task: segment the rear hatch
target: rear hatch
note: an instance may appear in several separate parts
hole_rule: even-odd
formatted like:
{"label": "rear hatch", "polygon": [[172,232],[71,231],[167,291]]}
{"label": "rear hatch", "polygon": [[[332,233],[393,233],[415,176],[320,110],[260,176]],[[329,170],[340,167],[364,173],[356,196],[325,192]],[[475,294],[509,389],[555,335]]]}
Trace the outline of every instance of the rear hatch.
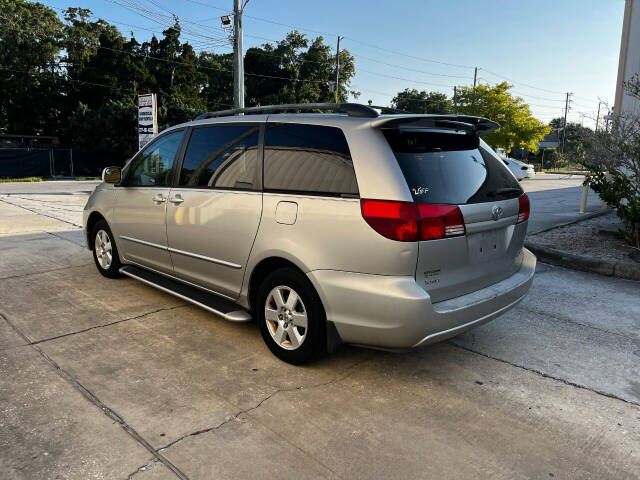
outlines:
{"label": "rear hatch", "polygon": [[430,295],[434,303],[481,289],[501,281],[515,273],[519,269],[522,258],[522,249],[526,232],[526,218],[518,216],[521,203],[525,204],[528,212],[528,200],[516,179],[493,150],[478,138],[477,132],[453,128],[426,129],[396,125],[382,130],[398,162],[416,204],[458,206],[464,221],[464,231],[455,236],[419,242],[419,253],[416,271],[416,280]]}

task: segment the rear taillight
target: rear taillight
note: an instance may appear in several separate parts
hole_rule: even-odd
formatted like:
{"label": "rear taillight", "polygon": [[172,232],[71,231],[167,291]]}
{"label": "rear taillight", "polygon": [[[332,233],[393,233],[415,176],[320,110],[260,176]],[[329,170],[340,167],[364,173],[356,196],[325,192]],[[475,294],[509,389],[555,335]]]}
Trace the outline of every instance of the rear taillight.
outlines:
{"label": "rear taillight", "polygon": [[413,202],[386,201],[371,200],[362,200],[361,205],[362,215],[369,225],[378,233],[387,238],[399,241],[409,242],[418,240],[418,225],[417,210]]}
{"label": "rear taillight", "polygon": [[444,205],[417,204],[420,220],[420,240],[428,240],[465,235],[465,226],[461,211],[458,206]]}
{"label": "rear taillight", "polygon": [[438,239],[465,235],[465,227],[461,211],[457,206],[444,205],[417,204],[410,202],[405,202],[363,199],[361,202],[362,214],[367,223],[377,232],[388,239],[407,242]]}
{"label": "rear taillight", "polygon": [[519,199],[519,208],[517,220],[517,224],[528,220],[530,213],[530,203],[529,198],[525,192]]}

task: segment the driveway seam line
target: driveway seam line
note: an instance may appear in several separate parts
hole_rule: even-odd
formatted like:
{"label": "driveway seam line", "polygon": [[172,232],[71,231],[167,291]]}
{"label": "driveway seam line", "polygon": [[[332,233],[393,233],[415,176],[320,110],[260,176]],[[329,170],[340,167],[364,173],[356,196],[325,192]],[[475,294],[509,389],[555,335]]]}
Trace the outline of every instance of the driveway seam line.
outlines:
{"label": "driveway seam line", "polygon": [[553,319],[567,323],[580,326],[616,336],[619,336],[628,340],[634,341],[638,340],[634,338],[621,333],[611,331],[591,325],[571,320],[562,316],[555,315],[551,313],[537,310],[526,306],[521,304],[520,308],[530,313],[536,314],[542,316],[547,316]]}
{"label": "driveway seam line", "polygon": [[53,232],[47,231],[44,233],[46,233],[59,239],[61,239],[71,243],[84,249],[86,247],[80,243],[78,243],[74,241],[59,235],[57,235]]}
{"label": "driveway seam line", "polygon": [[60,377],[69,383],[86,399],[95,406],[108,418],[119,424],[122,429],[139,444],[152,454],[157,460],[161,462],[181,480],[189,480],[187,476],[176,466],[163,455],[158,452],[132,427],[117,413],[102,402],[99,398],[83,385],[71,374],[65,370],[37,345],[33,344],[27,336],[5,315],[0,312],[0,317],[20,336],[49,364]]}
{"label": "driveway seam line", "polygon": [[[308,386],[299,386],[287,388],[277,389],[263,398],[255,405],[237,412],[222,422],[214,426],[198,430],[184,435],[163,446],[158,448],[156,452],[160,452],[170,448],[184,440],[191,437],[217,430],[237,419],[240,415],[247,414],[259,408],[266,402],[277,394],[303,390],[319,388],[345,380],[347,378],[355,372],[357,367],[373,359],[375,357],[369,357],[352,365],[347,373],[339,377],[334,378],[328,381]],[[339,478],[343,478],[340,475],[315,457],[310,453],[299,447],[298,445],[292,444],[303,453],[307,455],[320,465],[328,470]],[[255,421],[259,423],[276,435],[290,443],[289,441],[263,423],[259,419],[252,417]],[[138,473],[145,467],[151,465],[154,461],[150,461],[140,467],[126,479],[129,480]]]}
{"label": "driveway seam line", "polygon": [[152,314],[164,311],[170,311],[179,308],[189,306],[185,304],[172,307],[164,307],[132,317],[118,320],[104,324],[97,325],[80,330],[56,336],[34,341],[27,345],[36,345],[50,341],[83,333],[96,329],[103,328],[114,325],[145,317]]}
{"label": "driveway seam line", "polygon": [[43,274],[76,268],[85,267],[83,266],[91,265],[91,263],[87,263],[83,265],[78,265],[56,268],[42,271],[38,272],[33,272],[20,275],[16,275],[4,277],[0,277],[0,280],[4,280],[22,278],[35,275]]}
{"label": "driveway seam line", "polygon": [[450,340],[445,342],[455,347],[484,357],[493,360],[539,375],[546,378],[561,382],[569,386],[581,389],[626,403],[635,406],[640,406],[640,402],[636,402],[631,400],[627,400],[610,393],[605,392],[576,383],[542,372],[542,371],[516,364],[509,361],[486,354],[455,343]]}
{"label": "driveway seam line", "polygon": [[0,201],[16,207],[24,209],[38,215],[40,215],[75,226],[76,227],[82,228],[82,225],[79,225],[69,221],[54,217],[55,216],[45,214],[21,205],[10,202],[5,199],[0,197]]}

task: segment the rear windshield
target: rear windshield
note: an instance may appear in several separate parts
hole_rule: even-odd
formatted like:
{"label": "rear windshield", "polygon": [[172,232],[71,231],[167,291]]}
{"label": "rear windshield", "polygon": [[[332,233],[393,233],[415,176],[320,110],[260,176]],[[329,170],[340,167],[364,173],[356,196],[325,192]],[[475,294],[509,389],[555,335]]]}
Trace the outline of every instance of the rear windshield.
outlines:
{"label": "rear windshield", "polygon": [[421,203],[446,204],[468,204],[489,202],[519,197],[523,192],[518,182],[501,160],[486,144],[482,144],[476,136],[463,134],[428,131],[407,131],[395,129],[388,129],[383,132],[394,153],[415,201]]}

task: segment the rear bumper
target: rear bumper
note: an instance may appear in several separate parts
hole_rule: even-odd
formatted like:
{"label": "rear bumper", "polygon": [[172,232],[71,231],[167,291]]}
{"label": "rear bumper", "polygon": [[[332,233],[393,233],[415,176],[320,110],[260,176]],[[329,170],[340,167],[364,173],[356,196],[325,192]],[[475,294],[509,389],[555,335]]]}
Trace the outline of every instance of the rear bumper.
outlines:
{"label": "rear bumper", "polygon": [[432,303],[428,294],[418,285],[413,277],[384,276],[327,270],[309,271],[309,277],[319,293],[325,307],[328,319],[334,323],[343,342],[388,349],[407,349],[441,341],[488,322],[512,308],[527,294],[532,282],[536,264],[536,257],[525,248],[521,268],[510,277],[486,288],[442,302]]}

